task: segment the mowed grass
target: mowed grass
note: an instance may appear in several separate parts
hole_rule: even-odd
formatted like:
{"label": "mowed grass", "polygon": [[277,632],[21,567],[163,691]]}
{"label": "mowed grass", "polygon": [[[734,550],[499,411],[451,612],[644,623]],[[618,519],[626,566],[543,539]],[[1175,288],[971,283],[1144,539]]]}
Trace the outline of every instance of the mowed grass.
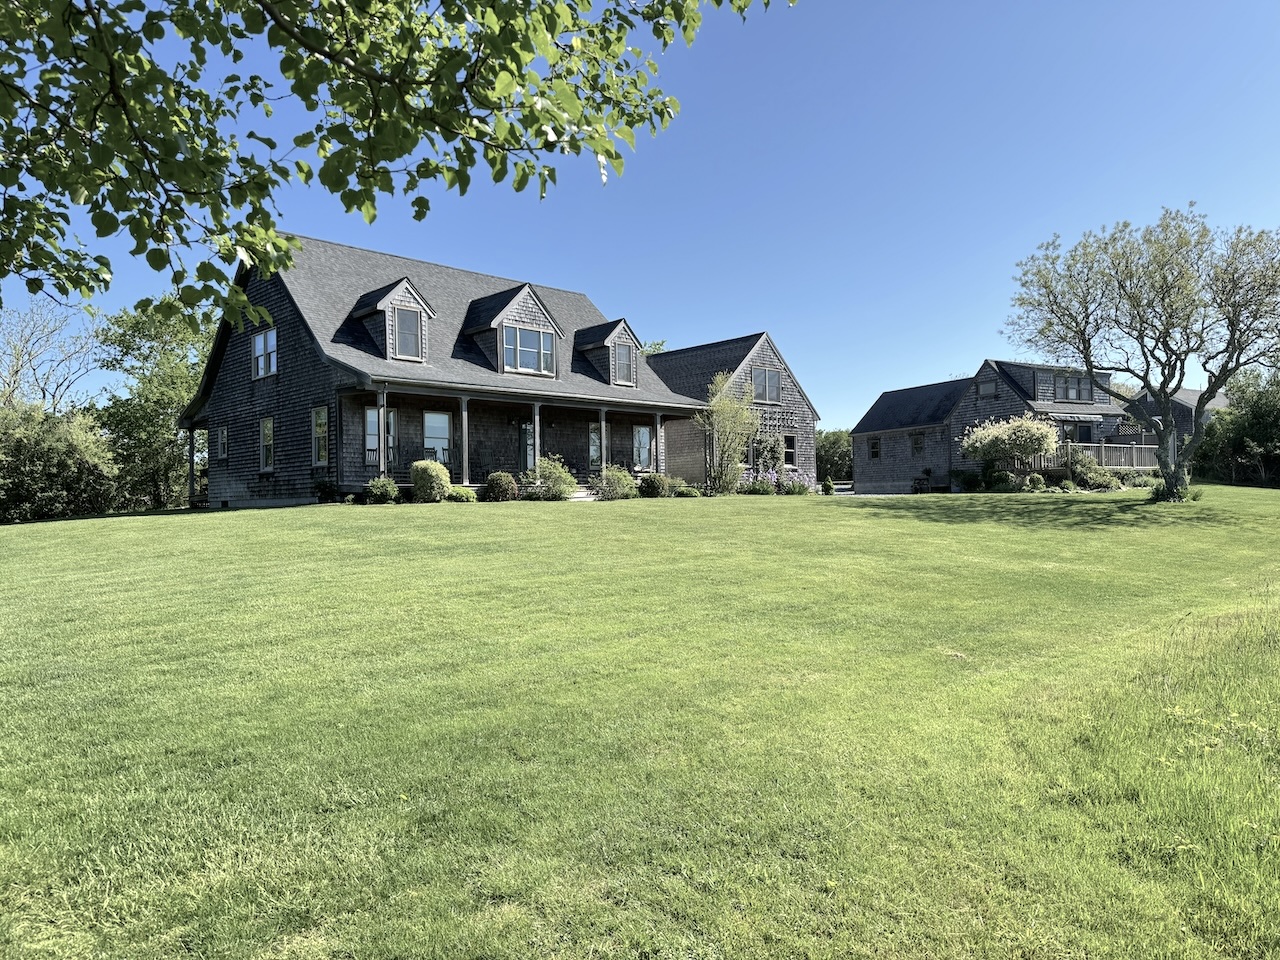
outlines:
{"label": "mowed grass", "polygon": [[519,957],[1266,957],[1280,952],[1280,493],[1212,487],[1200,503],[1152,506],[1136,496],[765,498],[651,502],[343,507],[119,518],[0,529],[0,957],[514,958]]}

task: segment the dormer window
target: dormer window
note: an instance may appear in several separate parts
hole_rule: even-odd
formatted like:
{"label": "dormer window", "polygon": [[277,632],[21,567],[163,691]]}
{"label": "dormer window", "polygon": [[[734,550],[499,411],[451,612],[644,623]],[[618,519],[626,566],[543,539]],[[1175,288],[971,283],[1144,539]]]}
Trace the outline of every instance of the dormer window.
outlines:
{"label": "dormer window", "polygon": [[396,307],[395,312],[395,340],[394,351],[396,358],[418,360],[422,359],[422,333],[421,313],[415,309]]}
{"label": "dormer window", "polygon": [[634,385],[636,381],[635,356],[635,349],[632,344],[620,342],[614,345],[615,361],[615,384]]}
{"label": "dormer window", "polygon": [[508,371],[541,374],[555,376],[554,332],[504,324],[504,369]]}
{"label": "dormer window", "polygon": [[277,373],[277,332],[274,327],[263,331],[258,332],[253,335],[253,378],[258,379]]}

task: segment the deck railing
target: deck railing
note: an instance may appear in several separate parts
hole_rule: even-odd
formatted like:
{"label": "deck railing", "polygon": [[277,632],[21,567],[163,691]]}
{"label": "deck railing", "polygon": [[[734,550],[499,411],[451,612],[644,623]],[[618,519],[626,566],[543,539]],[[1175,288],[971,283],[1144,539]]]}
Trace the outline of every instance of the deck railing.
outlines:
{"label": "deck railing", "polygon": [[1065,442],[1060,444],[1054,453],[1034,457],[1029,469],[1036,471],[1064,469],[1071,451],[1091,455],[1101,466],[1111,469],[1153,469],[1157,467],[1156,446],[1131,443],[1087,443]]}

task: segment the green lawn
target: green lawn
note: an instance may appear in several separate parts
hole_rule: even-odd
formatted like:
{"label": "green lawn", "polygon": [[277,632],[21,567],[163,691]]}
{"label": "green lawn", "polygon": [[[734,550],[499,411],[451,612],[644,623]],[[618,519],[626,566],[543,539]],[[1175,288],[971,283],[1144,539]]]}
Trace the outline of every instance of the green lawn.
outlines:
{"label": "green lawn", "polygon": [[1267,957],[1280,951],[1280,492],[1211,487],[1199,503],[1154,506],[1135,496],[791,498],[313,508],[106,519],[0,528],[0,957],[518,958],[531,957]]}

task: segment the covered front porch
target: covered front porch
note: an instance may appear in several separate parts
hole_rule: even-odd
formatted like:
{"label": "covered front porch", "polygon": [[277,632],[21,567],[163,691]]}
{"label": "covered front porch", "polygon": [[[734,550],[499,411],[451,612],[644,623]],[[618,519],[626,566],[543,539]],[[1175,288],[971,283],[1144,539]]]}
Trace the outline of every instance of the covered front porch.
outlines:
{"label": "covered front porch", "polygon": [[693,411],[656,411],[559,399],[521,402],[512,398],[385,389],[349,390],[339,394],[339,487],[345,492],[357,492],[370,480],[384,475],[404,484],[409,483],[412,462],[425,459],[445,464],[455,484],[482,485],[492,471],[504,471],[516,475],[533,468],[541,456],[559,455],[580,484],[607,463],[622,466],[637,474],[665,471],[665,424],[690,417]]}

